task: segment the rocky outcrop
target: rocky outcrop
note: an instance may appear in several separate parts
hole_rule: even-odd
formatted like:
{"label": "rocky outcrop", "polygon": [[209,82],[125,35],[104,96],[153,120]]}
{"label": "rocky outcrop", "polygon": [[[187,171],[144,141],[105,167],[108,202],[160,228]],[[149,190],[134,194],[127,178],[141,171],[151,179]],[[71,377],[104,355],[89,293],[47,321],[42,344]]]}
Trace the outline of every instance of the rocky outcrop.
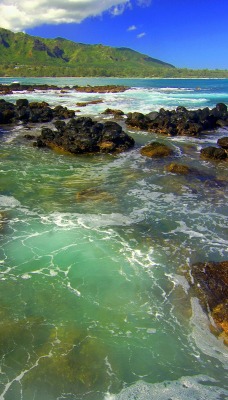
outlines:
{"label": "rocky outcrop", "polygon": [[48,128],[43,128],[41,135],[37,140],[37,146],[40,147],[46,146],[52,148],[59,148],[63,150],[74,154],[95,153],[118,153],[129,149],[134,146],[134,140],[123,131],[121,126],[114,122],[108,121],[104,123],[100,123],[92,120],[91,118],[85,117],[79,117],[81,118],[71,119],[67,124],[63,121],[57,121],[54,123],[56,130],[52,130]]}
{"label": "rocky outcrop", "polygon": [[191,266],[191,275],[193,279],[193,287],[196,292],[205,311],[210,310],[211,315],[220,331],[224,331],[225,335],[226,335],[225,340],[226,344],[228,344],[228,261],[223,261],[221,262],[214,262],[196,263]]}
{"label": "rocky outcrop", "polygon": [[149,131],[152,132],[164,134],[171,136],[180,135],[196,136],[204,131],[213,130],[221,126],[228,126],[228,116],[227,107],[224,103],[219,103],[211,110],[208,108],[200,109],[192,111],[180,106],[176,108],[176,110],[171,111],[162,109],[158,112],[152,112],[145,115],[139,112],[129,113],[125,123],[131,127]]}
{"label": "rocky outcrop", "polygon": [[96,93],[116,93],[123,92],[129,89],[128,87],[115,85],[106,85],[104,86],[73,86],[73,89],[77,91],[77,92]]}
{"label": "rocky outcrop", "polygon": [[[8,85],[4,84],[0,84],[0,94],[11,94],[18,91],[29,91],[29,92],[37,90],[47,91],[50,90],[55,90],[60,91],[69,90],[70,88],[69,86],[59,87],[57,85],[39,84],[34,85],[24,84],[20,84],[19,82],[15,82]],[[116,93],[123,92],[129,89],[128,87],[116,85],[94,86],[76,86],[78,85],[72,87],[72,89],[78,92],[93,93]],[[64,59],[57,48],[55,48],[55,56],[59,58],[60,57]],[[42,50],[47,50],[45,47]],[[45,46],[42,42],[42,46]]]}
{"label": "rocky outcrop", "polygon": [[57,106],[53,109],[45,102],[31,102],[29,103],[27,99],[18,99],[15,105],[6,101],[2,99],[0,102],[0,124],[8,124],[13,122],[22,121],[26,123],[29,122],[35,123],[46,122],[50,122],[55,118],[62,119],[66,119],[74,117],[75,113],[73,110],[69,110],[65,107]]}
{"label": "rocky outcrop", "polygon": [[173,153],[172,149],[168,146],[162,143],[155,141],[156,142],[152,142],[145,146],[140,149],[140,151],[141,155],[146,156],[152,158],[165,157],[169,156]]}

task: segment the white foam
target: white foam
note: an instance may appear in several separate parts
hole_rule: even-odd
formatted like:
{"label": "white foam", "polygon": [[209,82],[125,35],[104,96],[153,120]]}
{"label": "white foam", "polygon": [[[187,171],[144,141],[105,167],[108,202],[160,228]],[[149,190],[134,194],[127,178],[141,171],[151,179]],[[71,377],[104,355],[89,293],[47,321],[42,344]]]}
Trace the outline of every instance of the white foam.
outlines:
{"label": "white foam", "polygon": [[17,207],[21,205],[21,203],[12,196],[10,196],[0,195],[0,206],[3,207],[8,207],[12,208]]}
{"label": "white foam", "polygon": [[131,218],[120,213],[102,214],[89,214],[67,213],[61,213],[57,212],[52,214],[48,217],[42,217],[42,223],[53,223],[57,226],[63,228],[81,227],[86,228],[95,228],[111,226],[123,226],[130,225],[134,222]]}
{"label": "white foam", "polygon": [[226,370],[228,368],[228,353],[225,353],[224,346],[223,342],[219,340],[210,332],[209,327],[209,320],[207,315],[203,312],[201,307],[197,298],[191,298],[192,313],[191,322],[192,328],[192,332],[190,336],[194,341],[197,347],[205,354],[210,357],[212,357],[216,360],[221,362]]}
{"label": "white foam", "polygon": [[150,384],[143,381],[138,381],[133,385],[122,390],[119,394],[115,395],[108,393],[105,395],[104,400],[175,400],[194,400],[198,399],[217,400],[224,398],[223,396],[228,396],[228,390],[219,387],[215,385],[217,383],[215,379],[204,375],[203,375],[181,377],[180,379],[173,381],[165,381],[161,383]]}

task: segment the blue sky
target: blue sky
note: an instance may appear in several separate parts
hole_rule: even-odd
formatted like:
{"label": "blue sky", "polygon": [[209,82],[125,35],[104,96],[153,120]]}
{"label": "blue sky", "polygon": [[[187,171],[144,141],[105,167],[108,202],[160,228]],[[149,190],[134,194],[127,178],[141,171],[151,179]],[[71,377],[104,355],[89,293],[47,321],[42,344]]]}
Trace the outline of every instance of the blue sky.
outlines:
{"label": "blue sky", "polygon": [[[116,47],[128,47],[182,68],[186,67],[191,68],[228,69],[228,0],[95,0],[32,0],[0,0],[0,26],[14,30],[22,30],[32,35],[51,38],[60,36],[78,42],[93,44],[99,43]],[[7,2],[11,9],[5,7]]]}

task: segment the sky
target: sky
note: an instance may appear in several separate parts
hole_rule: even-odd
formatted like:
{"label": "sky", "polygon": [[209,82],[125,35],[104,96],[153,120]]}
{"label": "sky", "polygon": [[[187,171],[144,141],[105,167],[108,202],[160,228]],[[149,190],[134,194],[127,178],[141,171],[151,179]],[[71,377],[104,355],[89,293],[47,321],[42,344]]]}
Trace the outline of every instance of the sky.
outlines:
{"label": "sky", "polygon": [[91,44],[100,44],[116,47],[127,47],[171,64],[179,68],[208,69],[228,69],[228,0],[0,0],[0,26],[15,32],[22,31],[31,35],[49,38],[62,37],[77,42]]}

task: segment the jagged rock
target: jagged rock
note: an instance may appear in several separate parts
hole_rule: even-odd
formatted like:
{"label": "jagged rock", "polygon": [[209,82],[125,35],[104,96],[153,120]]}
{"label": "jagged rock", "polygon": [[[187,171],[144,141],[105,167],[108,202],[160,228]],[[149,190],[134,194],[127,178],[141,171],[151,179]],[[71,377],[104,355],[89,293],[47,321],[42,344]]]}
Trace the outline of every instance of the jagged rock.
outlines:
{"label": "jagged rock", "polygon": [[57,106],[53,109],[45,102],[31,102],[29,103],[27,99],[18,99],[15,105],[4,100],[0,100],[0,124],[7,124],[18,121],[38,123],[43,122],[50,122],[54,118],[63,119],[67,119],[71,118],[75,116],[75,112],[73,110],[69,110],[65,107]]}
{"label": "jagged rock", "polygon": [[17,108],[28,107],[29,105],[29,101],[26,99],[20,99],[16,100],[16,106]]}
{"label": "jagged rock", "polygon": [[97,122],[88,117],[80,117],[75,119],[71,119],[66,125],[63,121],[55,121],[56,132],[48,128],[43,128],[41,135],[38,139],[37,146],[40,147],[45,145],[49,147],[58,147],[73,154],[92,153],[100,152],[105,153],[116,153],[127,150],[134,146],[134,140],[122,130],[122,127],[116,123],[111,121],[107,121],[104,123]]}
{"label": "jagged rock", "polygon": [[57,105],[53,110],[54,119],[55,118],[62,119],[66,119],[73,118],[75,115],[75,111],[67,109],[67,107],[64,107],[60,105]]}
{"label": "jagged rock", "polygon": [[129,113],[125,123],[129,126],[153,132],[165,134],[170,136],[179,135],[197,136],[203,131],[216,129],[219,126],[224,126],[228,125],[228,120],[227,105],[220,103],[210,111],[209,108],[199,109],[194,111],[188,110],[184,107],[180,106],[176,108],[176,110],[171,111],[162,109],[158,112],[152,112],[145,115],[141,113]]}
{"label": "jagged rock", "polygon": [[207,311],[209,306],[209,308],[212,316],[215,322],[219,329],[224,331],[228,340],[228,261],[224,261],[220,262],[214,262],[196,263],[191,266],[191,275],[194,281],[193,286],[198,295],[202,305],[205,311]]}
{"label": "jagged rock", "polygon": [[208,146],[208,147],[201,149],[200,154],[201,152],[201,157],[205,159],[211,160],[215,160],[219,161],[220,160],[226,160],[227,158],[227,153],[224,149],[211,146]]}
{"label": "jagged rock", "polygon": [[150,121],[149,117],[141,113],[137,112],[135,112],[127,114],[126,125],[136,128],[147,130],[149,121]]}
{"label": "jagged rock", "polygon": [[172,150],[171,148],[166,145],[162,143],[158,142],[154,141],[156,142],[151,142],[151,143],[143,147],[142,147],[140,151],[141,155],[146,156],[151,158],[156,157],[165,157],[171,155],[173,151]]}

